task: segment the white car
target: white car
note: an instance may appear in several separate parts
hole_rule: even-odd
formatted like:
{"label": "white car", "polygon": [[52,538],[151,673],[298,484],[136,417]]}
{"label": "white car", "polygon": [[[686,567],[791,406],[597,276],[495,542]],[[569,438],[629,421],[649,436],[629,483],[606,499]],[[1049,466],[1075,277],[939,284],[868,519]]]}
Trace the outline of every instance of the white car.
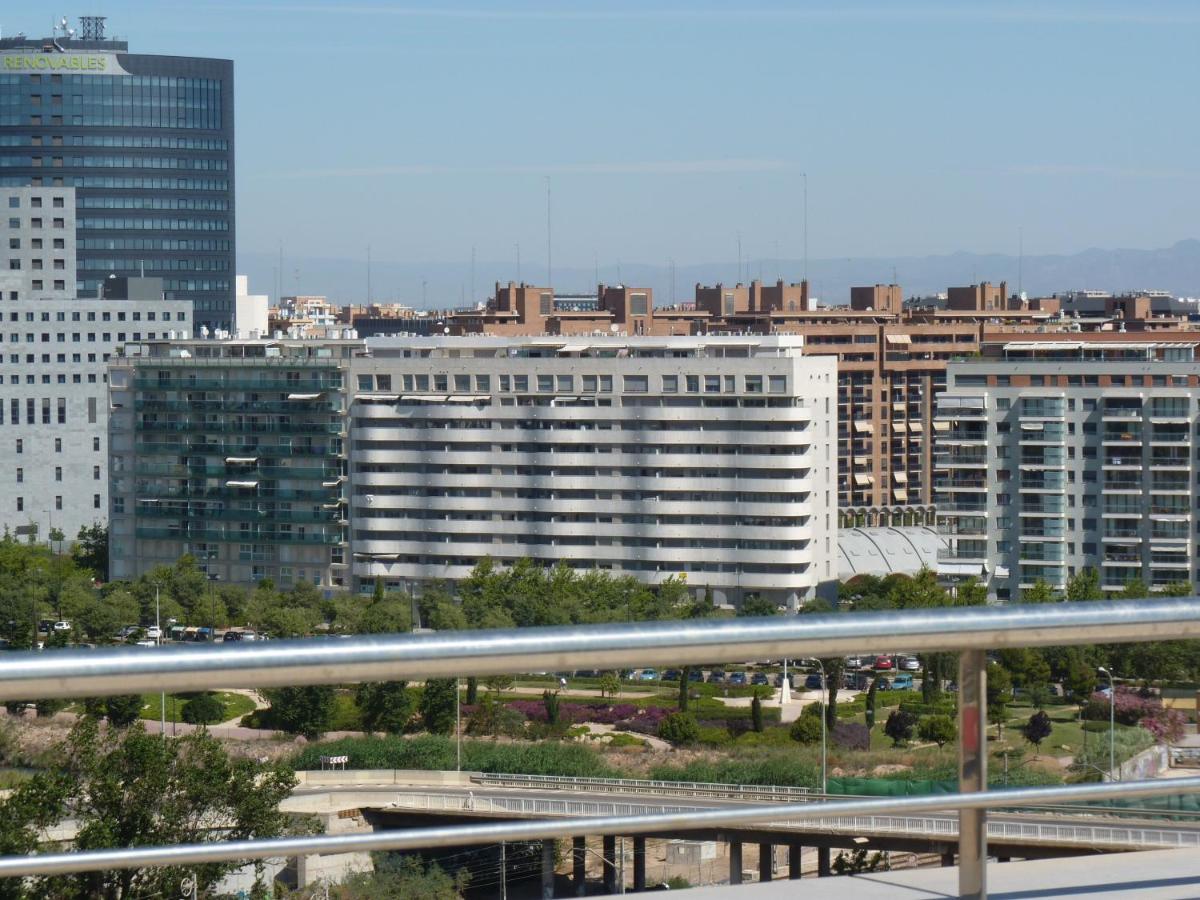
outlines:
{"label": "white car", "polygon": [[154,640],[144,639],[136,642],[136,646],[145,647],[153,647],[157,646],[157,642]]}
{"label": "white car", "polygon": [[71,623],[68,621],[58,621],[53,624],[53,630],[56,632],[66,632],[71,630]]}
{"label": "white car", "polygon": [[145,630],[146,638],[156,640],[162,637],[162,630],[157,626],[150,626]]}

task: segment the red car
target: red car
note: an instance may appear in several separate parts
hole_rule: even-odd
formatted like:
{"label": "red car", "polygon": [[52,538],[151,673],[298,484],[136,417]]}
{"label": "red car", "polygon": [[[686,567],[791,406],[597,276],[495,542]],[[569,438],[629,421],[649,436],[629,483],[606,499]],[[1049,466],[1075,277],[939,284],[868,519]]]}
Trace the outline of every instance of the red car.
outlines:
{"label": "red car", "polygon": [[893,659],[888,656],[877,656],[872,667],[876,670],[891,670],[894,666]]}

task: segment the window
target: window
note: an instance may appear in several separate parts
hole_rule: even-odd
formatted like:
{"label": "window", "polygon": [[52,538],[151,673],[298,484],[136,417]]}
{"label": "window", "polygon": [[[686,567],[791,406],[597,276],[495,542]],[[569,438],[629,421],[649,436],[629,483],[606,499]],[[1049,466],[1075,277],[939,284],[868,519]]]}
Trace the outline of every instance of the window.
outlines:
{"label": "window", "polygon": [[642,375],[628,375],[623,378],[624,390],[629,393],[646,393],[648,390],[648,376]]}
{"label": "window", "polygon": [[721,386],[721,381],[720,376],[714,375],[706,375],[704,378],[704,389],[706,393],[720,392]]}
{"label": "window", "polygon": [[781,376],[771,375],[768,381],[768,392],[774,394],[781,394],[786,393],[786,389],[787,381],[786,376]]}
{"label": "window", "polygon": [[23,467],[17,467],[15,473],[16,483],[21,484],[24,480],[24,471]]}
{"label": "window", "polygon": [[763,378],[759,375],[747,375],[745,378],[745,391],[748,393],[761,393],[763,390]]}
{"label": "window", "polygon": [[582,375],[582,391],[586,393],[593,393],[597,391],[597,375]]}
{"label": "window", "polygon": [[[23,454],[23,439],[16,439],[15,453],[19,454]],[[13,401],[14,405],[18,402],[17,401]]]}
{"label": "window", "polygon": [[539,296],[539,314],[542,316],[552,316],[553,308],[552,294],[548,293],[541,293]]}
{"label": "window", "polygon": [[93,509],[101,509],[101,495],[97,493],[93,495]]}
{"label": "window", "polygon": [[613,375],[599,375],[600,392],[604,392],[609,393],[613,391]]}
{"label": "window", "polygon": [[648,295],[644,293],[630,293],[630,314],[636,316],[643,316],[648,315]]}
{"label": "window", "polygon": [[97,481],[101,480],[101,470],[99,465],[93,465],[93,479]]}
{"label": "window", "polygon": [[536,376],[537,380],[537,390],[540,392],[552,392],[554,388],[554,383],[553,376],[546,374],[540,374]]}
{"label": "window", "polygon": [[97,421],[97,399],[94,397],[89,397],[87,401],[87,406],[88,424],[95,424]]}
{"label": "window", "polygon": [[62,495],[55,495],[55,509],[61,511],[63,507],[62,506]]}
{"label": "window", "polygon": [[476,391],[483,392],[490,391],[490,375],[478,374],[474,378]]}
{"label": "window", "polygon": [[557,392],[569,392],[573,390],[573,375],[558,375],[556,379]]}
{"label": "window", "polygon": [[24,509],[23,497],[16,497],[16,511],[21,513]]}
{"label": "window", "polygon": [[62,471],[63,473],[62,467],[55,467],[55,482],[62,482]]}
{"label": "window", "polygon": [[678,393],[678,375],[664,375],[662,378],[662,393]]}
{"label": "window", "polygon": [[688,393],[698,393],[700,389],[700,383],[699,376],[695,375],[687,375],[685,377],[686,389]]}
{"label": "window", "polygon": [[465,393],[470,391],[470,376],[466,374],[456,374],[454,377],[454,391],[458,392]]}

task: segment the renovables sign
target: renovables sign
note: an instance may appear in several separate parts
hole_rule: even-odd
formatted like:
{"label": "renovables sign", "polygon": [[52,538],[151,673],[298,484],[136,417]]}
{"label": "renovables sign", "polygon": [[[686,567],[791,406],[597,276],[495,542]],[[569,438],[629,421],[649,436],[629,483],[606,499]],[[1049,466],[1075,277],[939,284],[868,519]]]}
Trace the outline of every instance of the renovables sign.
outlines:
{"label": "renovables sign", "polygon": [[33,53],[20,52],[0,54],[0,71],[7,72],[94,74],[126,74],[123,69],[117,62],[115,54],[95,53],[84,54],[68,53]]}

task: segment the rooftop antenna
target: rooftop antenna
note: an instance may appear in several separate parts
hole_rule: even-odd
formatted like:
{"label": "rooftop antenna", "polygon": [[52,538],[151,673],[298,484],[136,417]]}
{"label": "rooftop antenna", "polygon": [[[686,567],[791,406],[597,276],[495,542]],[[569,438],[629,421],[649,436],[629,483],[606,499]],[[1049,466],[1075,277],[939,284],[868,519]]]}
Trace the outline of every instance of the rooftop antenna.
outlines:
{"label": "rooftop antenna", "polygon": [[803,180],[803,279],[807,282],[809,275],[808,268],[809,264],[808,245],[808,186],[807,173],[800,173]]}
{"label": "rooftop antenna", "polygon": [[676,275],[675,262],[672,257],[669,261],[671,284],[671,302],[673,306],[676,301]]}
{"label": "rooftop antenna", "polygon": [[552,262],[552,231],[551,208],[551,181],[550,176],[545,176],[546,184],[546,213],[547,247],[547,287],[553,287]]}
{"label": "rooftop antenna", "polygon": [[471,260],[470,283],[472,301],[474,302],[476,295],[476,279],[475,275],[476,269],[476,248],[474,243],[471,248]]}
{"label": "rooftop antenna", "polygon": [[81,32],[81,39],[87,41],[101,41],[105,39],[105,25],[106,17],[102,16],[80,16],[79,21]]}
{"label": "rooftop antenna", "polygon": [[371,304],[372,288],[371,246],[369,243],[366,248],[366,304]]}
{"label": "rooftop antenna", "polygon": [[519,284],[521,281],[521,259],[520,244],[518,241],[515,246],[516,252],[516,258],[517,280]]}
{"label": "rooftop antenna", "polygon": [[737,232],[737,246],[738,268],[737,281],[739,284],[743,281],[742,274],[742,248],[741,233],[739,229]]}
{"label": "rooftop antenna", "polygon": [[1018,269],[1018,297],[1023,293],[1022,287],[1023,271],[1023,227],[1019,226],[1018,232],[1019,242]]}

